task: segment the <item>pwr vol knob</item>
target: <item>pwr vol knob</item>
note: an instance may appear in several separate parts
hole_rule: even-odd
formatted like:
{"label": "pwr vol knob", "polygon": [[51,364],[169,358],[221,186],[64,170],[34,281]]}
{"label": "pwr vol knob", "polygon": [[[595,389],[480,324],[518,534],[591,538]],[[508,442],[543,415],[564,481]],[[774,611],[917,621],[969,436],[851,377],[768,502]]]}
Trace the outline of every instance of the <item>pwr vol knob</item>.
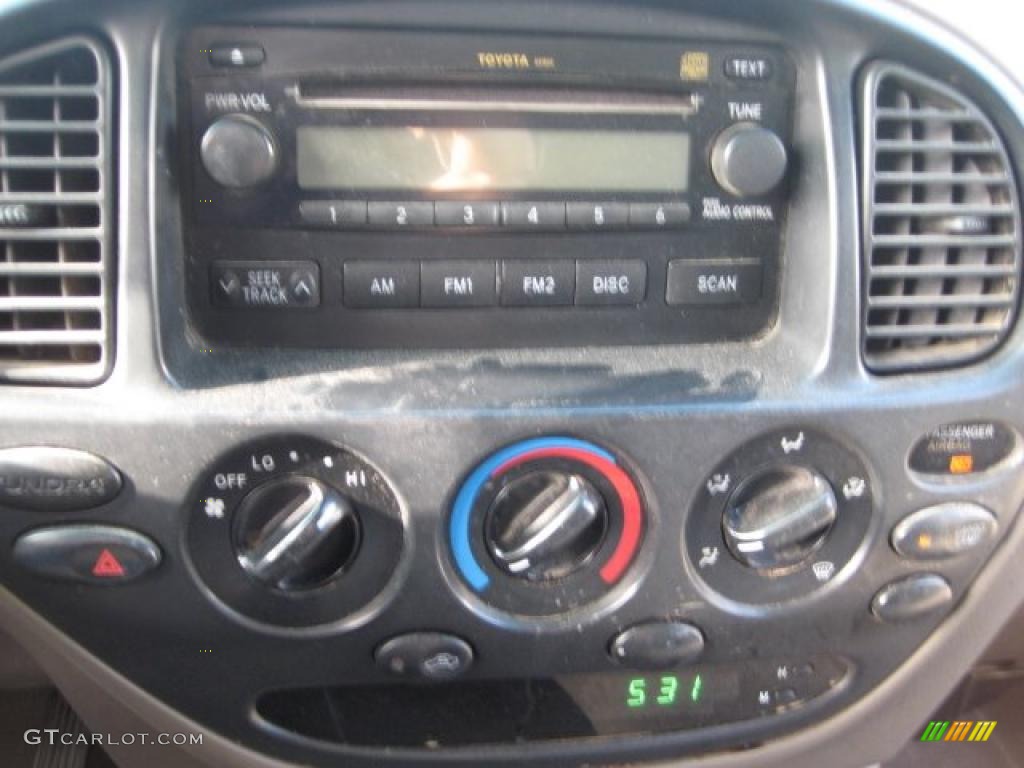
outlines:
{"label": "pwr vol knob", "polygon": [[603,601],[625,582],[638,553],[648,521],[636,481],[612,452],[588,442],[564,437],[544,437],[510,445],[487,458],[470,473],[456,495],[448,525],[449,550],[455,571],[476,600],[510,615],[542,617],[562,614]]}

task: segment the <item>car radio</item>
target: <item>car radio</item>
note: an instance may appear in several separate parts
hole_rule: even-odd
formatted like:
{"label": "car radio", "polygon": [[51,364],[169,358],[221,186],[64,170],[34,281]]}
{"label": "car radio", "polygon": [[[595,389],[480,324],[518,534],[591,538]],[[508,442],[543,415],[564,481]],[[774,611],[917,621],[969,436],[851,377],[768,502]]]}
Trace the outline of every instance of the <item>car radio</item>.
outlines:
{"label": "car radio", "polygon": [[770,326],[777,304],[780,239],[786,216],[793,70],[785,52],[764,45],[463,35],[283,28],[203,28],[187,37],[181,55],[180,103],[187,118],[181,139],[189,299],[195,328],[212,343],[367,348],[673,343],[753,337]]}

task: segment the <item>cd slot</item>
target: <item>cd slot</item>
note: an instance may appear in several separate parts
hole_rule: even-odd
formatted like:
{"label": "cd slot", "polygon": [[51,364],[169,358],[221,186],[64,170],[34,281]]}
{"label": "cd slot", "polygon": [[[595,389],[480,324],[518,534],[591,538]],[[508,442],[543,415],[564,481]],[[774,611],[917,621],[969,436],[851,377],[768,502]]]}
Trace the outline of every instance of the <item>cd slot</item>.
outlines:
{"label": "cd slot", "polygon": [[690,93],[667,94],[571,89],[484,88],[464,87],[429,88],[406,86],[374,86],[324,81],[301,81],[290,90],[297,105],[306,108],[390,111],[496,112],[567,114],[644,115],[672,115],[689,116],[697,111]]}

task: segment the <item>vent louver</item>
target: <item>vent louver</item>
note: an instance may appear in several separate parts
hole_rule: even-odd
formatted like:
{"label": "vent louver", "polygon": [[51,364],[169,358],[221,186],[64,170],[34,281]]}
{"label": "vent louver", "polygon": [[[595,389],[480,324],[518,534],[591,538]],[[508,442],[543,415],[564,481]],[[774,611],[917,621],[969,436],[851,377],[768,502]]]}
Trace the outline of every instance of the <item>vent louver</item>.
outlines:
{"label": "vent louver", "polygon": [[111,92],[109,66],[103,49],[88,39],[72,38],[49,44],[0,60],[0,381],[27,383],[94,383],[106,376],[112,353],[113,250],[111,240]]}
{"label": "vent louver", "polygon": [[992,124],[973,103],[949,87],[896,64],[876,63],[864,78],[864,182],[865,304],[864,357],[868,368],[880,372],[946,367],[971,362],[993,350],[1009,332],[1017,309],[1020,272],[1020,212],[1017,193],[1007,153]]}

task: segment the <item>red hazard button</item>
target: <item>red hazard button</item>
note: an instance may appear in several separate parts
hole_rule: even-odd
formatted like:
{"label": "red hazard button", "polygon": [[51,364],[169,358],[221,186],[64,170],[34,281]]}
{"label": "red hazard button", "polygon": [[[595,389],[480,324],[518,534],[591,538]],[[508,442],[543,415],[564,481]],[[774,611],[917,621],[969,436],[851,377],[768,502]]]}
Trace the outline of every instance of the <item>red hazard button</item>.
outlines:
{"label": "red hazard button", "polygon": [[162,557],[159,547],[149,538],[137,532],[120,527],[96,525],[69,525],[38,528],[22,535],[15,543],[13,553],[15,562],[25,569],[44,576],[83,583],[112,585],[126,583],[137,579],[157,567]]}
{"label": "red hazard button", "polygon": [[92,569],[92,575],[105,578],[122,577],[125,575],[125,571],[119,560],[108,548],[104,548],[100,553]]}

